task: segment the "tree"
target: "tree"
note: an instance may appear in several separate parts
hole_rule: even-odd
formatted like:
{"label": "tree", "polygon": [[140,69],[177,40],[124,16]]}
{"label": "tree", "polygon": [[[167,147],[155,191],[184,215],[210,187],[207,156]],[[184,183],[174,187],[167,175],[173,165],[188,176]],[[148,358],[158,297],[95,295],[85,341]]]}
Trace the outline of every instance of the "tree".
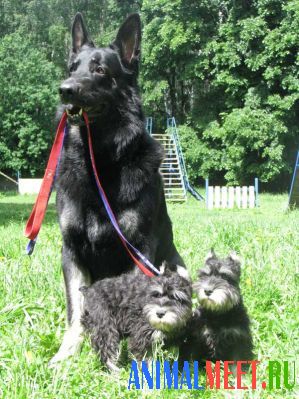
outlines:
{"label": "tree", "polygon": [[48,148],[53,139],[54,128],[53,119],[58,99],[56,94],[60,78],[60,71],[52,63],[48,62],[44,54],[34,47],[33,43],[17,33],[7,35],[0,41],[0,67],[1,71],[0,88],[1,95],[0,118],[0,159],[1,169],[13,171],[19,170],[25,175],[35,176],[43,171],[48,152]]}
{"label": "tree", "polygon": [[281,186],[281,177],[291,170],[295,152],[299,144],[299,109],[298,105],[299,95],[298,49],[299,37],[298,31],[299,17],[298,1],[258,0],[254,2],[246,1],[223,1],[216,34],[206,42],[206,46],[202,49],[204,62],[198,65],[206,85],[205,91],[199,85],[195,96],[191,124],[197,133],[198,141],[198,150],[202,152],[202,162],[197,171],[197,175],[203,177],[208,174],[215,179],[224,179],[232,183],[242,183],[256,175],[265,183],[276,182],[277,186],[286,188],[286,178]]}
{"label": "tree", "polygon": [[[142,63],[140,73],[141,91],[146,114],[154,116],[156,124],[165,125],[166,114],[176,117],[177,123],[185,125],[180,129],[191,176],[195,181],[208,175],[220,183],[226,180],[239,183],[258,173],[263,181],[281,187],[280,182],[285,173],[291,170],[299,143],[299,72],[298,68],[299,18],[298,0],[202,0],[172,0],[77,0],[70,2],[59,0],[0,0],[0,32],[2,57],[1,64],[6,72],[0,77],[0,83],[4,95],[0,107],[6,110],[5,121],[0,122],[2,126],[0,152],[2,158],[8,160],[5,165],[13,163],[10,152],[15,145],[7,135],[11,135],[10,126],[32,133],[40,127],[48,139],[49,112],[54,113],[54,99],[59,77],[65,76],[70,39],[71,22],[77,11],[83,12],[91,36],[99,46],[109,44],[114,38],[118,26],[130,12],[142,11],[143,31]],[[36,95],[49,97],[49,107],[39,112],[33,111],[33,102],[43,102]],[[8,77],[12,70],[19,77],[21,68],[26,68],[27,76],[18,83]],[[37,64],[44,65],[49,77],[39,77]],[[13,103],[15,94],[24,102],[22,109]],[[249,150],[254,143],[259,143],[260,147],[256,153]],[[26,141],[16,141],[26,149],[27,133],[21,133],[26,135]],[[10,52],[10,39],[14,34],[15,40]],[[26,83],[31,75],[36,77],[35,82]],[[26,156],[24,150],[16,160]],[[17,68],[22,57],[24,65]],[[16,92],[18,87],[22,87],[22,94]],[[25,43],[21,43],[20,37],[25,38]],[[30,58],[23,59],[28,52]],[[35,152],[29,145],[29,152]],[[33,59],[33,66],[28,62]]]}
{"label": "tree", "polygon": [[198,78],[198,65],[202,63],[202,49],[209,37],[215,33],[218,1],[202,1],[192,0],[187,2],[182,0],[175,0],[171,2],[164,0],[144,0],[142,7],[144,26],[142,77],[146,109],[161,111],[165,114],[165,110],[171,116],[176,116],[180,122],[184,122],[189,114],[192,107],[193,92]]}

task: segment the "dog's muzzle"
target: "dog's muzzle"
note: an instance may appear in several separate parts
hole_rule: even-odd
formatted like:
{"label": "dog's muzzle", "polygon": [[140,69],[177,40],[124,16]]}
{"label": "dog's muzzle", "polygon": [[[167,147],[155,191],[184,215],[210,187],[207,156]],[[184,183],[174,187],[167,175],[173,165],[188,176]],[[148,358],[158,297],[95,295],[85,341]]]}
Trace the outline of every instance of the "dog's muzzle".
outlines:
{"label": "dog's muzzle", "polygon": [[66,111],[68,118],[69,123],[73,125],[82,125],[84,124],[83,113],[83,109],[78,107],[72,106],[70,107],[66,107],[65,111]]}
{"label": "dog's muzzle", "polygon": [[69,124],[74,125],[80,126],[85,125],[85,122],[83,117],[83,113],[84,111],[88,115],[89,123],[93,123],[95,119],[101,116],[106,109],[106,108],[105,104],[100,104],[96,110],[90,107],[81,107],[70,104],[66,106],[65,111],[67,113]]}

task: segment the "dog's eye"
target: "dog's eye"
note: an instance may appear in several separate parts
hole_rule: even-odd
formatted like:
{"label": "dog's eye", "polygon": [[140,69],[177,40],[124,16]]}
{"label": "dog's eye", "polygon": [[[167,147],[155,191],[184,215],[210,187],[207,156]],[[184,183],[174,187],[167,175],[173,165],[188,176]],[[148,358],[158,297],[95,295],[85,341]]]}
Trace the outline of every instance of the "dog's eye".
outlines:
{"label": "dog's eye", "polygon": [[179,295],[173,294],[169,296],[170,299],[182,304],[185,304],[189,302],[185,297]]}
{"label": "dog's eye", "polygon": [[233,277],[225,273],[220,273],[220,276],[225,280],[232,284],[233,283],[236,281],[232,278]]}
{"label": "dog's eye", "polygon": [[105,71],[103,67],[101,66],[97,66],[95,70],[97,74],[104,75],[105,75]]}
{"label": "dog's eye", "polygon": [[74,72],[77,68],[78,66],[78,62],[73,62],[70,67],[69,70],[70,72]]}
{"label": "dog's eye", "polygon": [[211,276],[210,275],[210,274],[205,272],[201,272],[199,276],[201,277],[199,278],[203,278]]}
{"label": "dog's eye", "polygon": [[161,298],[163,295],[161,292],[155,291],[152,293],[152,297],[157,298]]}

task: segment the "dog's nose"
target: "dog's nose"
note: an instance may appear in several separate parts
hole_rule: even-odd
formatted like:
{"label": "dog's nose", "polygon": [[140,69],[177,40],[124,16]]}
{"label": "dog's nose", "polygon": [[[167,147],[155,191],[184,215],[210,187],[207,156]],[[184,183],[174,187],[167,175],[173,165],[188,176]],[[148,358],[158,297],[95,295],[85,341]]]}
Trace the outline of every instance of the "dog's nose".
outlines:
{"label": "dog's nose", "polygon": [[59,93],[62,101],[66,101],[67,102],[73,99],[75,95],[76,94],[77,94],[79,90],[79,86],[71,82],[63,82],[59,89]]}
{"label": "dog's nose", "polygon": [[161,311],[157,311],[156,313],[158,317],[158,318],[162,318],[165,314],[167,312],[163,311],[159,310]]}
{"label": "dog's nose", "polygon": [[210,296],[212,294],[213,290],[205,289],[204,291],[207,296]]}

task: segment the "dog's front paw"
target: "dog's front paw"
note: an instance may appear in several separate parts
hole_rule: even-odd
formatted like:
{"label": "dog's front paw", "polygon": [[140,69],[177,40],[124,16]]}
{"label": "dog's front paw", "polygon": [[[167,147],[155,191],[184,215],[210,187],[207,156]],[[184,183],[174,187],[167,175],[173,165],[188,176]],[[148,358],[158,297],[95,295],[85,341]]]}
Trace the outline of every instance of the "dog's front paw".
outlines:
{"label": "dog's front paw", "polygon": [[59,350],[49,362],[49,367],[51,368],[55,366],[61,362],[72,356],[79,351],[81,345],[81,341],[80,343],[77,343],[68,347],[66,347],[62,345],[61,346]]}
{"label": "dog's front paw", "polygon": [[72,349],[72,350],[65,351],[67,350],[59,350],[48,363],[49,367],[51,368],[57,365],[61,362],[65,360],[70,357],[76,353],[76,351]]}
{"label": "dog's front paw", "polygon": [[109,359],[106,364],[108,369],[112,372],[114,373],[118,373],[120,372],[120,368],[116,366],[115,362],[113,362],[113,361]]}
{"label": "dog's front paw", "polygon": [[53,358],[49,361],[49,367],[53,367],[57,364],[66,359],[72,356],[80,350],[84,338],[82,334],[83,330],[81,325],[72,325],[66,332],[64,336],[63,341],[58,351]]}
{"label": "dog's front paw", "polygon": [[57,366],[64,360],[71,356],[71,354],[62,353],[61,351],[58,351],[50,360],[48,363],[49,368],[53,368]]}

